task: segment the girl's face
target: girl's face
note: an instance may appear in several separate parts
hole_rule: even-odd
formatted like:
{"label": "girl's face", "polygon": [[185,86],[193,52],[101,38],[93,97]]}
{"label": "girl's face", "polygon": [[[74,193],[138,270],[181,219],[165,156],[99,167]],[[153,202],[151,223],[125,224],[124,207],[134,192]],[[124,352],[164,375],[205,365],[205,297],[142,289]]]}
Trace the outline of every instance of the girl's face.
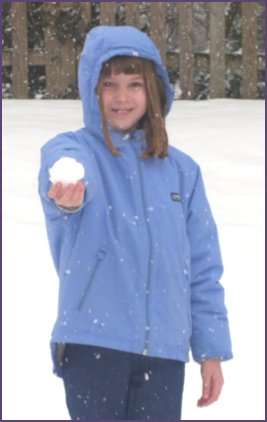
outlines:
{"label": "girl's face", "polygon": [[111,71],[111,75],[103,78],[101,92],[103,107],[105,118],[109,125],[114,129],[122,131],[126,131],[134,129],[139,121],[144,115],[147,109],[147,102],[144,78],[139,74],[128,74],[122,73],[116,74]]}

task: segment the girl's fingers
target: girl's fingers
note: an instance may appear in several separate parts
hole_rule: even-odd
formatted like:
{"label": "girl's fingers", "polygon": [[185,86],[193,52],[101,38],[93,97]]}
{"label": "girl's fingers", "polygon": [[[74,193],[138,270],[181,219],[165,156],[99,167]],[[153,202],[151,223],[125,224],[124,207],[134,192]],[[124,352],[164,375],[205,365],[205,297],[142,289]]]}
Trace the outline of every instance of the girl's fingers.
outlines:
{"label": "girl's fingers", "polygon": [[76,184],[71,184],[64,186],[59,182],[52,186],[48,193],[48,197],[55,200],[55,201],[58,206],[71,207],[76,207],[81,205],[83,201],[84,197],[85,186],[83,182],[79,182]]}
{"label": "girl's fingers", "polygon": [[62,188],[63,186],[61,182],[56,182],[58,183],[53,184],[49,191],[48,192],[48,196],[50,199],[54,199],[59,195],[61,194]]}
{"label": "girl's fingers", "polygon": [[71,195],[70,202],[73,204],[70,206],[79,206],[83,203],[84,197],[85,186],[84,183],[80,182],[78,182],[75,186],[72,192],[72,197]]}
{"label": "girl's fingers", "polygon": [[211,360],[202,364],[202,378],[203,382],[202,389],[202,395],[198,402],[198,406],[202,407],[207,406],[218,400],[223,386],[223,382],[224,382],[219,361],[215,360]]}
{"label": "girl's fingers", "polygon": [[199,400],[198,402],[198,406],[202,407],[204,406],[208,406],[218,400],[219,397],[222,389],[222,387],[221,383],[215,383],[211,385],[210,390],[211,391],[205,391],[202,396]]}

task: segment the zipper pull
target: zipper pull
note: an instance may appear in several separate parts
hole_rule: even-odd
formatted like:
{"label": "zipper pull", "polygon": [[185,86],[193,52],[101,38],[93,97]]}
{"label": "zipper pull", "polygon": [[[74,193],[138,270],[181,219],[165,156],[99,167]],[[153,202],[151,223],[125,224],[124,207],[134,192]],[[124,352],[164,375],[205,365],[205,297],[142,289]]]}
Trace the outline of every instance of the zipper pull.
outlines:
{"label": "zipper pull", "polygon": [[98,251],[97,255],[97,259],[99,260],[103,260],[106,254],[106,251],[102,249]]}

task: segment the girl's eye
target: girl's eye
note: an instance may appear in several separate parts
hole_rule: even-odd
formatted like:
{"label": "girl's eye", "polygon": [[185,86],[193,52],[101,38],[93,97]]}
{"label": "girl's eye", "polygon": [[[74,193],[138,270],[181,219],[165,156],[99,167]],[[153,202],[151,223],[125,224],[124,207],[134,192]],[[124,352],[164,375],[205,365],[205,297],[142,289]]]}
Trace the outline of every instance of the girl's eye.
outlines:
{"label": "girl's eye", "polygon": [[132,82],[131,85],[133,88],[142,88],[143,86],[143,82],[139,81],[134,81],[136,82]]}
{"label": "girl's eye", "polygon": [[103,87],[108,88],[112,88],[114,85],[115,84],[111,81],[107,81],[109,80],[103,82]]}

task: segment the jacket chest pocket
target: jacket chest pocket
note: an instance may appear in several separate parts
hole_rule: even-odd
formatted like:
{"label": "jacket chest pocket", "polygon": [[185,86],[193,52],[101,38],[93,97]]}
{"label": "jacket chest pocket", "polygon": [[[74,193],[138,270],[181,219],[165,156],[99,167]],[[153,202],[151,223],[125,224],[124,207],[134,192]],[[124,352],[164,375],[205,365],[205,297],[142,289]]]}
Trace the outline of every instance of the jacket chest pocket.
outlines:
{"label": "jacket chest pocket", "polygon": [[106,256],[106,251],[102,249],[100,250],[99,250],[97,254],[97,258],[89,276],[88,282],[87,283],[84,289],[81,297],[76,309],[78,310],[76,311],[81,311],[86,300],[91,290],[96,274],[100,267]]}

